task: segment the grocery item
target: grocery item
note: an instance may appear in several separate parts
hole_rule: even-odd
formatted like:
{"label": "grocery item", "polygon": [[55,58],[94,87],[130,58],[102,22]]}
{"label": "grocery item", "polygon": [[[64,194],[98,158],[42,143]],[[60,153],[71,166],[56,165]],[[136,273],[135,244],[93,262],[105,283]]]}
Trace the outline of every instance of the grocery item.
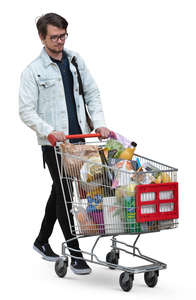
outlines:
{"label": "grocery item", "polygon": [[80,177],[81,181],[80,182],[80,186],[87,192],[89,192],[97,188],[96,184],[100,185],[101,184],[103,183],[103,166],[102,168],[100,157],[98,151],[96,156],[89,157],[91,158],[83,164],[80,170]]}
{"label": "grocery item", "polygon": [[[63,155],[62,155],[64,163],[64,169],[67,176],[69,176],[79,178],[80,176],[80,170],[83,165],[85,161],[90,159],[94,156],[99,157],[98,151],[98,147],[93,145],[81,144],[74,144],[76,145],[66,142],[61,144],[60,143],[61,150]],[[77,158],[80,157],[80,159]]]}
{"label": "grocery item", "polygon": [[[116,188],[116,197],[117,201],[118,209],[116,209],[114,216],[117,215],[123,215],[125,232],[139,232],[141,231],[140,224],[136,222],[136,207],[135,194],[135,190],[136,184],[135,183],[131,183],[125,186],[120,186]],[[123,208],[123,212],[122,214],[122,210]]]}
{"label": "grocery item", "polygon": [[137,160],[131,160],[131,164],[133,169],[135,170],[133,171],[137,171],[139,168],[139,166]]}
{"label": "grocery item", "polygon": [[104,178],[105,194],[107,195],[108,188],[112,186],[112,181],[114,177],[114,174],[110,168],[108,168],[108,162],[105,156],[104,151],[100,146],[98,149],[101,161],[104,166],[105,166],[107,167],[103,167],[103,174]]}
{"label": "grocery item", "polygon": [[146,163],[144,163],[142,167],[143,167],[144,170],[148,172],[152,172],[153,175],[156,179],[160,174],[161,170],[158,168],[154,166],[148,162]]}
{"label": "grocery item", "polygon": [[142,167],[141,167],[136,171],[138,172],[134,172],[130,177],[132,182],[134,182],[138,184],[142,184],[140,183],[143,182],[145,179],[145,175],[142,171],[141,173],[140,171]]}
{"label": "grocery item", "polygon": [[[124,203],[123,204],[123,199],[128,196],[131,197],[131,196],[135,196],[135,190],[136,184],[134,183],[130,183],[130,184],[122,186],[117,187],[115,191],[115,195],[117,200],[117,203],[118,205],[123,207]],[[118,211],[115,212],[118,213]]]}
{"label": "grocery item", "polygon": [[103,195],[104,194],[104,190],[102,186],[96,186],[98,187],[93,187],[95,188],[87,192],[86,193],[86,197],[90,197],[93,198],[97,195]]}
{"label": "grocery item", "polygon": [[159,227],[161,229],[170,229],[174,228],[175,224],[174,220],[172,219],[170,220],[166,220],[158,221]]}
{"label": "grocery item", "polygon": [[[133,169],[131,162],[128,160],[122,160],[118,159],[114,166],[114,167],[120,170],[118,171],[116,171],[114,181],[113,179],[112,187],[115,188],[118,186],[124,185],[128,185],[129,184],[131,180],[130,175],[135,172]],[[130,171],[130,174],[126,173],[128,172],[122,172],[124,171]]]}
{"label": "grocery item", "polygon": [[[171,191],[165,191],[159,192],[159,198],[160,200],[164,200],[173,199],[174,197],[174,193],[171,189]],[[166,204],[170,204],[170,205],[173,203],[164,203]]]}
{"label": "grocery item", "polygon": [[92,211],[88,213],[88,216],[92,219],[95,224],[97,224],[99,234],[103,234],[105,233],[104,220],[103,212],[102,210],[100,211],[93,211],[92,213]]}
{"label": "grocery item", "polygon": [[148,226],[148,230],[149,232],[152,231],[153,232],[154,231],[158,231],[159,229],[159,222],[157,221],[151,221],[147,222]]}
{"label": "grocery item", "polygon": [[120,154],[124,149],[124,147],[121,143],[116,140],[111,138],[112,139],[108,139],[105,146],[108,150],[108,152],[111,150],[115,150],[117,151],[114,156],[114,158],[118,158]]}
{"label": "grocery item", "polygon": [[124,208],[125,226],[125,230],[128,232],[139,232],[141,231],[140,224],[136,222],[136,207],[135,196],[128,196],[124,197]]}
{"label": "grocery item", "polygon": [[136,163],[137,161],[138,168],[142,167],[139,159],[140,158],[136,158]]}
{"label": "grocery item", "polygon": [[118,133],[111,131],[110,130],[110,134],[109,137],[118,141],[126,148],[133,146],[135,147],[138,145],[134,142],[132,142],[123,136]]}
{"label": "grocery item", "polygon": [[107,148],[105,148],[107,147],[103,148],[104,154],[106,158],[108,158],[108,154],[109,152]]}
{"label": "grocery item", "polygon": [[103,210],[104,218],[105,234],[125,233],[124,232],[124,221],[123,208],[118,202],[116,197],[114,196],[112,197],[103,197]]}
{"label": "grocery item", "polygon": [[140,166],[135,173],[131,176],[131,180],[137,183],[138,184],[150,184],[155,182],[155,177],[150,173],[146,173],[144,168],[142,167],[144,166],[141,166],[140,162],[137,161],[137,162]]}
{"label": "grocery item", "polygon": [[136,184],[151,184],[155,182],[155,180],[154,176],[153,176],[149,173],[143,173],[136,175],[136,176],[134,180],[138,183]]}
{"label": "grocery item", "polygon": [[141,232],[148,232],[148,222],[142,222],[144,223],[140,223],[140,226]]}
{"label": "grocery item", "polygon": [[136,147],[137,144],[133,142],[132,143],[132,147],[130,147],[126,148],[122,153],[121,151],[119,158],[122,159],[128,160],[132,160],[133,155],[135,151]]}
{"label": "grocery item", "polygon": [[162,183],[167,183],[171,182],[171,177],[170,179],[169,173],[168,175],[165,171],[163,174],[162,172]]}
{"label": "grocery item", "polygon": [[99,232],[98,226],[96,225],[90,217],[88,217],[86,210],[82,207],[72,208],[72,212],[75,216],[76,220],[79,224],[78,228],[80,229],[80,233],[85,234],[98,234]]}
{"label": "grocery item", "polygon": [[159,184],[162,183],[167,183],[171,182],[171,179],[168,173],[164,172],[162,172],[162,174],[161,172],[155,180],[155,183]]}
{"label": "grocery item", "polygon": [[162,176],[160,174],[155,180],[156,185],[157,184],[160,184],[162,181]]}
{"label": "grocery item", "polygon": [[102,206],[103,202],[103,198],[102,196],[97,194],[92,198],[89,196],[87,196],[88,205],[86,209],[86,211],[88,215],[93,221],[94,223],[98,225],[99,231],[100,234],[104,234],[104,225],[103,208]]}
{"label": "grocery item", "polygon": [[133,156],[133,154],[135,150],[134,148],[127,148],[122,152],[121,153],[119,157],[121,159],[127,160],[131,160]]}
{"label": "grocery item", "polygon": [[107,155],[108,159],[113,158],[114,158],[115,154],[116,156],[117,150],[115,149],[111,150],[109,150],[108,153],[108,157]]}
{"label": "grocery item", "polygon": [[102,210],[102,196],[97,194],[98,195],[96,195],[93,197],[87,196],[88,205],[86,209],[87,213],[92,212],[94,212],[98,210]]}

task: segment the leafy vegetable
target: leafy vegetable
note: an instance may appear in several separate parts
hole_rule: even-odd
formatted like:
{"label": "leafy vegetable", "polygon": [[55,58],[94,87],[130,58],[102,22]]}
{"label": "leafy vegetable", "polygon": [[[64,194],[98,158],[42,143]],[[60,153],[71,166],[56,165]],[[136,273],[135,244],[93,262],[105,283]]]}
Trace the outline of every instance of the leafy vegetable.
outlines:
{"label": "leafy vegetable", "polygon": [[108,139],[105,147],[109,150],[107,151],[112,150],[117,150],[116,155],[115,153],[114,158],[118,158],[120,154],[124,149],[124,147],[121,143],[116,140],[112,139],[109,139],[109,141]]}

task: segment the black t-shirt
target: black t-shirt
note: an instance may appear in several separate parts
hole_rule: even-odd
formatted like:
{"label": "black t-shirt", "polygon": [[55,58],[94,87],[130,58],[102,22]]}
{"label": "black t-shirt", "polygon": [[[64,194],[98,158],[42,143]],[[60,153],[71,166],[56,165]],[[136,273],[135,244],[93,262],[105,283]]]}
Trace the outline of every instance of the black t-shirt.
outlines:
{"label": "black t-shirt", "polygon": [[[51,60],[57,64],[60,70],[63,82],[65,96],[67,109],[68,116],[69,130],[69,134],[81,134],[82,132],[78,121],[76,107],[73,90],[73,78],[72,74],[70,70],[69,62],[65,52],[63,50],[63,55],[61,60],[57,60],[51,57],[50,56]],[[70,142],[75,142],[73,143],[82,142],[85,140],[78,139],[74,139],[76,140],[70,140]]]}

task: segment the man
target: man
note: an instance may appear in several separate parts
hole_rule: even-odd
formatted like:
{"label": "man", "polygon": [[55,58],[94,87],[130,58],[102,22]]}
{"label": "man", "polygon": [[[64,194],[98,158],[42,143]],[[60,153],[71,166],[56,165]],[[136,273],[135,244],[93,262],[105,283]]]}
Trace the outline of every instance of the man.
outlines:
{"label": "man", "polygon": [[[68,36],[67,30],[68,22],[62,17],[53,13],[49,13],[39,18],[37,22],[37,27],[39,36],[44,46],[39,57],[34,60],[22,73],[19,94],[19,114],[24,123],[37,133],[38,143],[42,148],[44,165],[46,163],[53,181],[51,193],[46,206],[44,218],[42,222],[40,232],[34,243],[34,249],[38,252],[46,259],[54,262],[59,256],[53,252],[48,241],[51,235],[57,218],[63,233],[66,241],[70,239],[74,236],[71,234],[58,172],[54,151],[48,140],[48,135],[52,133],[59,142],[64,142],[66,134],[90,133],[86,116],[83,97],[79,89],[78,70],[82,81],[84,98],[96,132],[100,134],[102,138],[107,138],[110,132],[105,126],[104,116],[101,103],[98,89],[82,58],[76,53],[64,48],[64,44]],[[92,271],[82,257],[77,239],[67,243],[72,257],[71,262],[71,268],[74,273],[79,274],[88,274]],[[67,203],[71,201],[66,181],[64,184],[64,190]],[[70,212],[71,222],[73,226],[73,218]],[[73,64],[73,57],[77,65]],[[75,142],[83,141],[79,139]]]}

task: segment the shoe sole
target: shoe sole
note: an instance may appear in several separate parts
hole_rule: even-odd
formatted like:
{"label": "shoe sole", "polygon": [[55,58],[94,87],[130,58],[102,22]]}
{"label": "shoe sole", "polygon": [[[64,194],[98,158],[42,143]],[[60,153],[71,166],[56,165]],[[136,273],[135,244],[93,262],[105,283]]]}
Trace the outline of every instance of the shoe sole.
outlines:
{"label": "shoe sole", "polygon": [[34,245],[33,248],[35,251],[42,255],[42,258],[48,261],[52,262],[56,262],[56,261],[59,257],[60,256],[56,257],[51,257],[47,256],[42,252]]}
{"label": "shoe sole", "polygon": [[70,269],[77,275],[87,275],[91,273],[93,271],[90,269],[76,269],[73,267],[71,266],[73,265],[70,265]]}

